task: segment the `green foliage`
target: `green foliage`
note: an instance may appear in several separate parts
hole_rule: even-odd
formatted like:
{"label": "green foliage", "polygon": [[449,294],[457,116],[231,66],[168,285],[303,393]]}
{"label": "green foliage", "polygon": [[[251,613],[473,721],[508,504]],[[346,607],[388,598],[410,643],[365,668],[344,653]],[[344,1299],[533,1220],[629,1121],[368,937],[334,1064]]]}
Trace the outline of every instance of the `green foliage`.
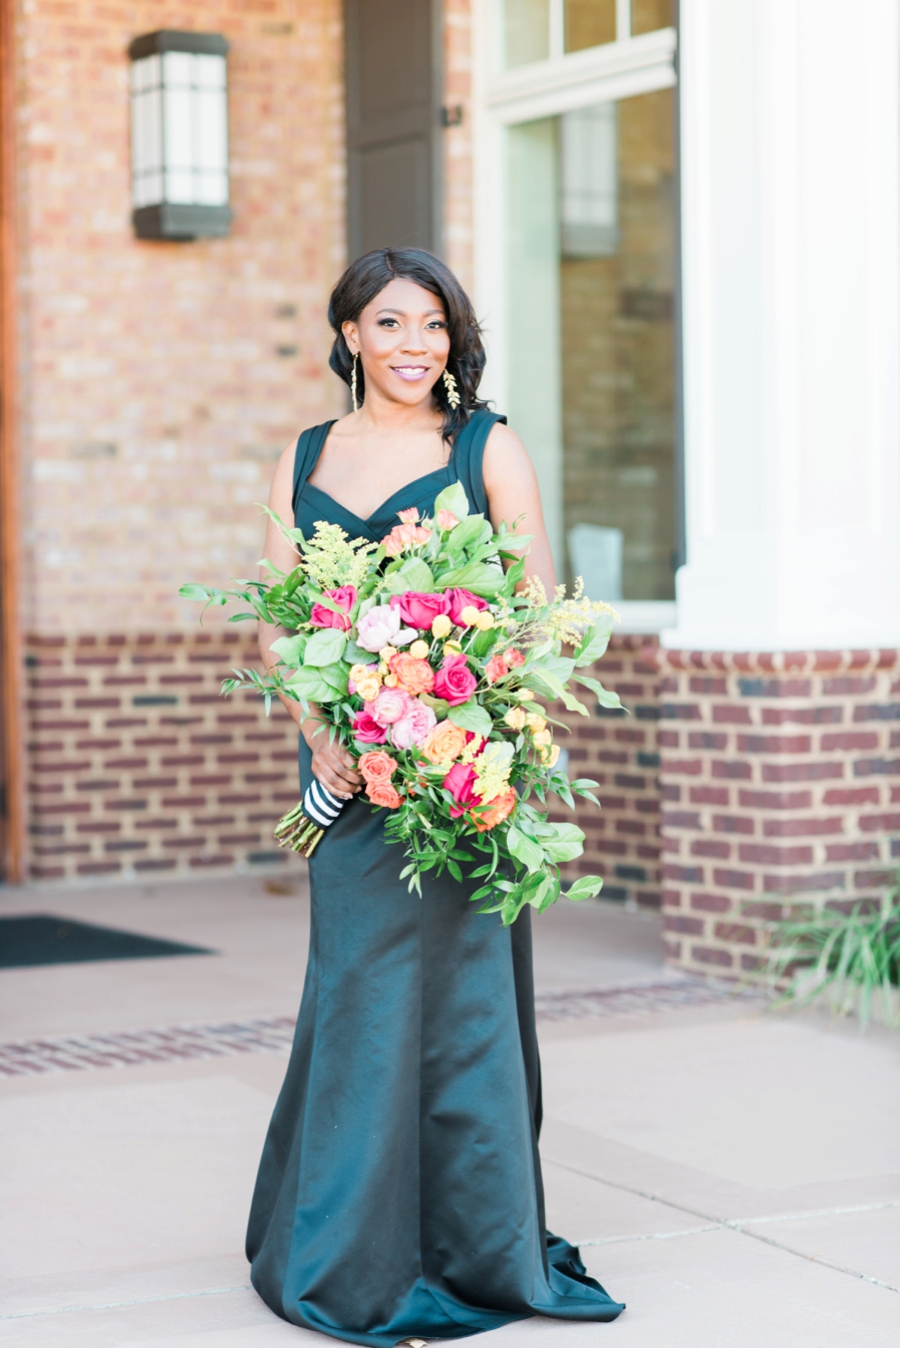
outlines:
{"label": "green foliage", "polygon": [[448,707],[447,716],[451,723],[462,729],[486,737],[490,735],[493,728],[493,722],[489,712],[475,700],[470,701],[453,707]]}
{"label": "green foliage", "polygon": [[323,667],[334,664],[342,658],[347,642],[346,637],[342,631],[334,628],[324,628],[316,631],[307,638],[303,660],[305,666]]}
{"label": "green foliage", "polygon": [[[484,739],[467,750],[475,761],[476,804],[451,818],[452,797],[443,784],[448,766],[429,763],[419,751],[386,746],[398,763],[399,808],[387,813],[386,836],[404,847],[403,879],[421,895],[423,876],[446,873],[473,888],[470,897],[483,913],[497,913],[508,926],[527,904],[542,913],[563,894],[558,867],[583,854],[584,834],[575,824],[549,821],[546,800],[551,793],[572,810],[577,796],[598,805],[590,778],[573,781],[552,765],[546,724],[559,725],[544,704],[557,699],[573,712],[589,714],[570,686],[576,678],[606,706],[619,706],[618,697],[581,670],[596,661],[606,648],[613,619],[583,599],[565,600],[562,590],[549,599],[530,580],[520,593],[527,539],[472,513],[462,485],[454,483],[438,496],[434,511],[449,510],[459,522],[448,530],[433,520],[421,521],[427,537],[389,558],[383,545],[348,537],[338,526],[319,523],[311,539],[276,521],[299,555],[298,565],[287,575],[264,560],[268,580],[236,580],[228,591],[195,584],[182,586],[181,597],[208,606],[236,605],[229,621],[259,621],[282,629],[269,648],[279,662],[264,672],[237,669],[223,684],[223,693],[252,688],[265,698],[267,712],[275,695],[299,702],[306,714],[314,704],[329,736],[357,755],[371,747],[355,742],[351,723],[362,702],[349,694],[348,679],[352,665],[379,666],[379,657],[356,643],[358,621],[372,607],[408,590],[428,593],[459,586],[489,601],[493,625],[486,629],[456,623],[447,639],[420,632],[435,672],[449,652],[462,652],[478,683],[471,700],[457,707],[427,693],[419,695],[438,717]],[[357,588],[347,631],[312,624],[313,605],[343,613],[328,592],[346,584]],[[294,811],[279,826],[279,838],[299,851],[314,844],[322,834]],[[493,684],[487,681],[486,664],[513,645],[523,659]],[[567,896],[579,901],[600,892],[600,877],[583,876],[569,886]],[[375,678],[397,677],[382,663]],[[528,717],[505,719],[521,705]],[[574,659],[562,654],[577,642]],[[505,819],[498,812],[513,805]]]}
{"label": "green foliage", "polygon": [[850,1014],[855,1009],[863,1028],[870,1022],[874,999],[880,998],[885,1024],[900,1026],[897,989],[900,984],[900,893],[896,890],[873,912],[858,903],[849,914],[830,909],[806,918],[793,917],[773,924],[767,954],[768,972],[774,980],[790,979],[776,1006],[792,1004],[802,1006],[824,999],[837,1013]]}

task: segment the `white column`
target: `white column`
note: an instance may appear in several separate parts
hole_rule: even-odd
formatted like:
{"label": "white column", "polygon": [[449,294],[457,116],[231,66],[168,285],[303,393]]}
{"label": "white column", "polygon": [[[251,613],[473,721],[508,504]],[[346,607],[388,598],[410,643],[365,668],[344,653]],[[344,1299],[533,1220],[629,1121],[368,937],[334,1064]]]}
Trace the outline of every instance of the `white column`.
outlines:
{"label": "white column", "polygon": [[681,76],[687,563],[677,575],[678,626],[664,634],[665,644],[682,648],[768,650],[900,644],[900,222],[900,38],[897,0],[681,0]]}

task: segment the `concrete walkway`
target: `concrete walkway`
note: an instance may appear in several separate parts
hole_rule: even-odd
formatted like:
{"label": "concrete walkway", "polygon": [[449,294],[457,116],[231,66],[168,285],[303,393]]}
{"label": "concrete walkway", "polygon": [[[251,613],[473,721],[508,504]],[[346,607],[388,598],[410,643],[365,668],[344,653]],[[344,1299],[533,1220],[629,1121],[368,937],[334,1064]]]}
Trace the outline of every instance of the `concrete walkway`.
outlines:
{"label": "concrete walkway", "polygon": [[[680,981],[662,967],[655,919],[593,902],[560,906],[536,922],[536,965],[547,1115],[543,1142],[549,1225],[581,1244],[588,1268],[629,1310],[613,1325],[573,1325],[535,1319],[480,1337],[486,1348],[583,1348],[608,1342],[626,1348],[895,1348],[900,1341],[900,1037],[876,1027],[865,1036],[817,1015],[772,1016],[753,1000],[739,1000]],[[284,1069],[284,1027],[300,1001],[308,911],[302,879],[251,879],[74,891],[0,890],[0,913],[47,912],[212,947],[216,955],[0,971],[0,1040],[23,1042],[16,1074],[0,1080],[0,1269],[0,1343],[31,1348],[260,1348],[333,1342],[279,1322],[250,1290],[241,1246],[247,1207],[265,1129]],[[178,1026],[207,1027],[174,1037],[143,1032]],[[133,1063],[113,1069],[128,1042]],[[67,1070],[40,1071],[52,1059]]]}

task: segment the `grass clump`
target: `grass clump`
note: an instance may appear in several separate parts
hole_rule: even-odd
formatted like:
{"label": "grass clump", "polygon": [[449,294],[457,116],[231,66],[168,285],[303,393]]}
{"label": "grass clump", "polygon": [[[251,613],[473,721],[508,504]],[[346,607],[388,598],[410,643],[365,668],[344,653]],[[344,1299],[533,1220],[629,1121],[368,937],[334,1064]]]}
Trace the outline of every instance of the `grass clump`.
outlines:
{"label": "grass clump", "polygon": [[848,914],[831,908],[802,919],[794,917],[773,924],[766,958],[770,977],[779,983],[790,980],[774,1006],[792,1005],[802,1007],[823,999],[836,1014],[857,1014],[863,1029],[869,1023],[876,1000],[880,1001],[885,1025],[900,1027],[900,1001],[895,990],[900,986],[900,887],[883,899],[879,908],[857,903]]}

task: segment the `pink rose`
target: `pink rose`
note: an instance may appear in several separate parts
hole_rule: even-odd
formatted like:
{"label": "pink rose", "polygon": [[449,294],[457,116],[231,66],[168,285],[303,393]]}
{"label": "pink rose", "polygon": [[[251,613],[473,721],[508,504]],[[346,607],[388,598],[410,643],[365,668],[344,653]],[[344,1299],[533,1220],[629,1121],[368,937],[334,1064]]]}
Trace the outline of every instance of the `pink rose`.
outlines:
{"label": "pink rose", "polygon": [[415,698],[412,699],[405,715],[391,726],[391,741],[396,749],[409,749],[422,743],[436,724],[436,716],[432,708]]}
{"label": "pink rose", "polygon": [[430,630],[434,617],[448,613],[449,603],[447,595],[435,593],[405,592],[404,594],[391,596],[390,605],[398,611],[402,621],[417,629]]}
{"label": "pink rose", "polygon": [[436,672],[433,691],[435,697],[443,699],[452,707],[467,701],[476,690],[477,680],[468,667],[465,655],[461,653],[445,657],[440,669]]}
{"label": "pink rose", "polygon": [[445,509],[441,509],[437,512],[436,521],[441,529],[447,530],[451,530],[458,525],[459,521],[457,517],[450,511]]}
{"label": "pink rose", "polygon": [[446,591],[446,596],[449,602],[449,608],[443,611],[448,612],[454,624],[461,625],[462,621],[461,614],[464,608],[471,606],[479,610],[484,610],[488,608],[487,602],[462,588],[453,588]]}
{"label": "pink rose", "polygon": [[387,730],[375,721],[370,712],[365,708],[355,714],[352,724],[355,739],[362,743],[380,744],[385,742],[387,737]]}
{"label": "pink rose", "polygon": [[382,688],[377,697],[374,701],[365,705],[365,709],[377,724],[383,727],[389,726],[399,720],[405,715],[411,699],[406,692],[398,688]]}
{"label": "pink rose", "polygon": [[503,657],[510,668],[522,666],[525,662],[525,657],[522,652],[513,647],[505,651]]}
{"label": "pink rose", "polygon": [[419,510],[415,507],[411,507],[397,512],[399,517],[403,523],[410,524],[414,524],[418,522],[420,518]]}
{"label": "pink rose", "polygon": [[341,612],[336,612],[319,603],[313,604],[309,623],[316,628],[337,628],[344,631],[349,630],[352,625],[348,615],[356,600],[357,593],[356,586],[346,585],[334,590],[327,590],[323,592],[336,603]]}
{"label": "pink rose", "polygon": [[495,654],[488,663],[485,669],[485,675],[488,682],[492,684],[505,676],[509,673],[509,666],[503,657]]}
{"label": "pink rose", "polygon": [[456,763],[450,769],[443,781],[443,786],[453,797],[456,804],[450,807],[449,812],[452,818],[456,818],[465,813],[466,809],[478,800],[474,790],[476,776],[472,766]]}

